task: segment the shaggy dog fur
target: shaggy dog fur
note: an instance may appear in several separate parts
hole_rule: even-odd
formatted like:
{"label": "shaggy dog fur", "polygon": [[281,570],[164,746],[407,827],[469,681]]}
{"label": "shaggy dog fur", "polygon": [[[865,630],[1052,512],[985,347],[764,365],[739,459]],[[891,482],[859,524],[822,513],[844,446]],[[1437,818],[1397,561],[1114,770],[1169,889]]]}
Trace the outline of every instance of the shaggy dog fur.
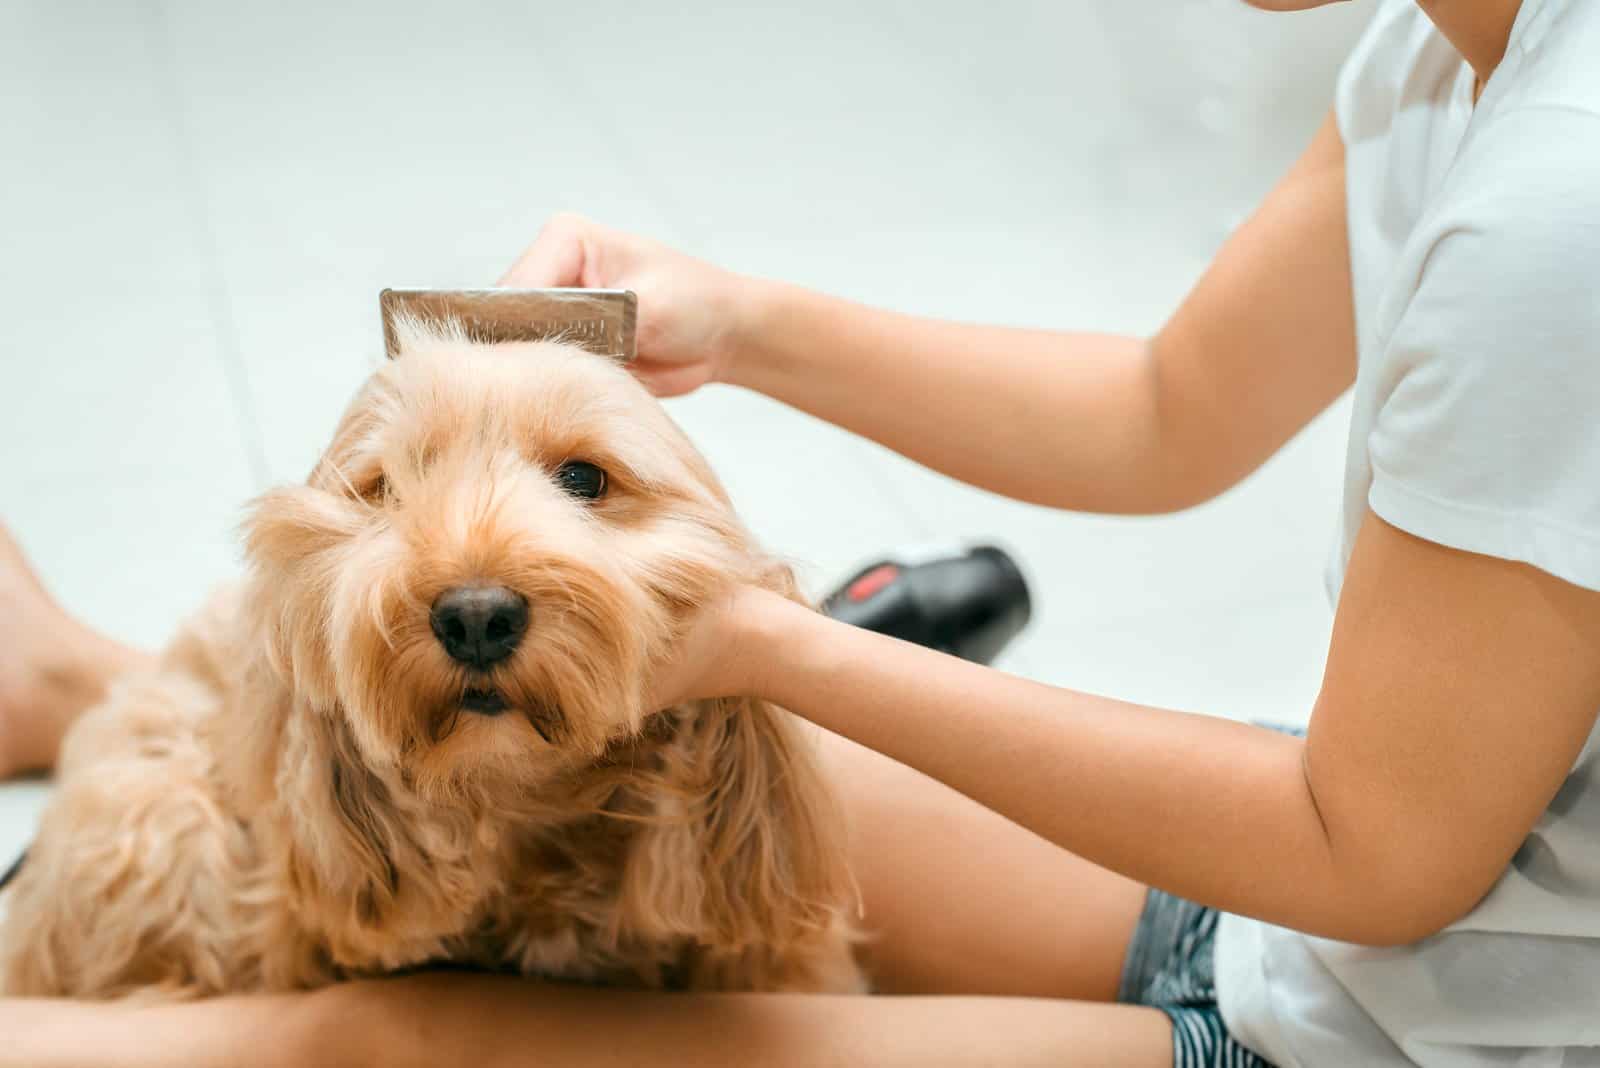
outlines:
{"label": "shaggy dog fur", "polygon": [[[126,678],[70,731],[59,766],[59,787],[9,899],[0,945],[0,987],[7,995],[186,996],[305,987],[438,963],[629,986],[731,990],[858,990],[849,919],[853,899],[839,814],[795,722],[783,711],[751,698],[692,703],[654,714],[642,704],[648,681],[695,609],[738,580],[794,594],[791,575],[756,550],[709,469],[657,403],[616,364],[552,342],[490,346],[412,328],[401,357],[374,374],[352,404],[307,485],[273,490],[255,502],[245,525],[249,576],[242,588],[217,595],[176,637],[153,674]],[[526,637],[508,658],[480,671],[452,660],[430,626],[430,607],[445,589],[485,584],[516,590],[530,609]],[[572,460],[603,470],[608,488],[592,501],[562,482]],[[486,690],[509,706],[498,716],[469,710]]]}

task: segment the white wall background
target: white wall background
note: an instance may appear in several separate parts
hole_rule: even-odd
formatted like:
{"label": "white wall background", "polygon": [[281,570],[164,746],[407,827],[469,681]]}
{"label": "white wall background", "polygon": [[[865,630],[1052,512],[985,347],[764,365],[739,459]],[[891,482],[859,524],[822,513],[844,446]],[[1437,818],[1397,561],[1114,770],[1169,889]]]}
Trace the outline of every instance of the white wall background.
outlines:
{"label": "white wall background", "polygon": [[[1335,69],[1371,4],[1267,16],[1231,0],[766,3],[278,3],[0,1],[0,509],[54,590],[77,612],[124,639],[152,646],[238,563],[233,529],[243,501],[267,484],[305,474],[353,388],[381,355],[375,293],[384,286],[489,284],[552,211],[566,208],[649,233],[716,261],[906,310],[961,319],[1137,332],[1154,330],[1224,238],[1303,146],[1328,106]],[[950,537],[994,538],[1015,550],[1036,584],[1037,621],[1003,666],[1042,679],[1141,700],[1243,717],[1303,720],[1319,679],[1329,623],[1319,573],[1331,535],[1346,413],[1340,404],[1252,479],[1219,501],[1178,517],[1132,520],[1051,513],[973,491],[761,398],[719,386],[671,407],[723,474],[750,524],[822,588],[854,565],[903,543]],[[27,839],[45,786],[0,786],[0,865]]]}

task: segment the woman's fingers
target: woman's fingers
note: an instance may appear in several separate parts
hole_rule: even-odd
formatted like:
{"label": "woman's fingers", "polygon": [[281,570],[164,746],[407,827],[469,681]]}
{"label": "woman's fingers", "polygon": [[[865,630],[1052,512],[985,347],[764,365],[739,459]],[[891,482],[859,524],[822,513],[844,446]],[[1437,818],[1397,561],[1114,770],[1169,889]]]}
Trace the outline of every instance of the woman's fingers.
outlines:
{"label": "woman's fingers", "polygon": [[555,288],[584,286],[586,262],[584,234],[590,223],[579,216],[563,213],[552,217],[535,240],[498,282],[498,286],[516,288]]}
{"label": "woman's fingers", "polygon": [[734,338],[742,336],[732,317],[751,303],[740,291],[746,280],[652,240],[597,224],[579,215],[564,213],[553,216],[525,252],[497,283],[503,287],[629,289],[638,296],[638,357],[629,369],[658,396],[679,396],[718,378],[734,359]]}
{"label": "woman's fingers", "polygon": [[661,364],[638,364],[630,368],[636,376],[654,396],[666,398],[688,394],[706,382],[707,376],[704,370],[697,366],[677,366]]}

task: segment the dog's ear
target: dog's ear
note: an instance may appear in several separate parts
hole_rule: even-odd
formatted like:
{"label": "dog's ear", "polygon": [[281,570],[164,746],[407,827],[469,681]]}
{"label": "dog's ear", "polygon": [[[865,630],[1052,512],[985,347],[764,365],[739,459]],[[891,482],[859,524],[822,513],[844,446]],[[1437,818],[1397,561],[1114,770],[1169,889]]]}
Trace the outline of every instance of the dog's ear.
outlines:
{"label": "dog's ear", "polygon": [[357,507],[328,493],[302,486],[282,486],[264,492],[249,504],[242,528],[247,558],[261,571],[269,575],[278,568],[299,567],[308,558],[335,547],[361,529],[365,518]]}
{"label": "dog's ear", "polygon": [[[288,712],[276,730],[259,736],[276,743],[275,753],[257,753],[254,758],[272,768],[274,795],[267,805],[262,826],[264,843],[275,855],[274,869],[283,873],[283,902],[298,924],[323,939],[335,965],[368,962],[381,955],[400,889],[400,865],[417,860],[418,851],[381,778],[365,766],[336,709],[320,710],[300,705]],[[306,963],[287,956],[277,962],[283,967],[302,968]],[[302,984],[306,976],[278,977]]]}
{"label": "dog's ear", "polygon": [[280,673],[325,701],[332,693],[332,680],[326,657],[327,633],[322,620],[334,583],[348,566],[348,556],[340,551],[372,521],[374,513],[367,501],[378,488],[382,470],[369,446],[389,394],[387,385],[375,375],[359,392],[346,411],[333,440],[303,485],[285,485],[268,490],[250,503],[240,529],[253,581],[247,600],[261,608],[264,648]]}
{"label": "dog's ear", "polygon": [[330,702],[335,688],[326,653],[328,635],[322,622],[322,608],[346,558],[337,550],[363,528],[364,518],[361,507],[304,486],[288,486],[269,490],[251,503],[241,528],[251,575],[246,601],[255,606],[253,648],[265,655],[273,674],[283,679],[296,679],[296,689]]}
{"label": "dog's ear", "polygon": [[[683,937],[699,944],[692,981],[709,988],[748,986],[808,989],[837,988],[838,970],[850,964],[835,951],[852,926],[847,914],[857,895],[849,871],[843,814],[822,774],[813,745],[792,715],[760,699],[731,698],[701,702],[662,714],[673,719],[671,740],[660,752],[660,781],[653,784],[655,810],[635,841],[624,881],[618,918],[621,925],[655,937]],[[771,561],[758,567],[759,583],[798,602],[802,599],[790,568]]]}
{"label": "dog's ear", "polygon": [[303,896],[337,912],[340,928],[376,928],[398,890],[399,877],[395,857],[406,845],[383,782],[363,763],[353,739],[336,719],[305,709],[292,723],[288,738],[302,734],[304,747],[295,765],[284,770],[301,781],[292,792],[302,828],[292,848],[291,870],[297,870],[306,884],[298,888]]}
{"label": "dog's ear", "polygon": [[[340,709],[332,698],[315,699],[268,661],[258,660],[247,666],[233,708],[214,725],[218,776],[240,811],[252,813],[251,826],[268,870],[282,878],[270,895],[272,905],[261,920],[271,928],[271,951],[262,962],[269,986],[314,986],[338,977],[338,966],[380,960],[400,895],[400,872],[428,864],[382,776],[367,766]],[[424,879],[409,888],[425,895],[429,889]]]}
{"label": "dog's ear", "polygon": [[663,761],[654,812],[635,840],[624,879],[618,918],[622,929],[653,937],[684,937],[698,944],[692,981],[713,988],[749,983],[754,976],[763,988],[819,988],[825,984],[815,970],[839,963],[818,957],[817,948],[835,944],[848,925],[844,914],[854,894],[847,866],[842,815],[823,779],[811,747],[788,714],[761,700],[741,698],[709,701],[664,714],[678,718],[674,738],[660,754]]}

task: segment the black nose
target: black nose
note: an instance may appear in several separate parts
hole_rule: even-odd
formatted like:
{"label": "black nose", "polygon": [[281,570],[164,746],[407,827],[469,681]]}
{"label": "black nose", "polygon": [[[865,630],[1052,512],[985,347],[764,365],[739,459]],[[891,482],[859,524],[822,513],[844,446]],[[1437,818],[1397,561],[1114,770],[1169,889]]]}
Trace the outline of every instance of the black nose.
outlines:
{"label": "black nose", "polygon": [[457,661],[478,669],[484,669],[508,656],[515,650],[527,628],[529,612],[526,600],[516,592],[501,586],[468,586],[449,589],[438,595],[431,608],[430,620],[433,633],[450,656]]}

